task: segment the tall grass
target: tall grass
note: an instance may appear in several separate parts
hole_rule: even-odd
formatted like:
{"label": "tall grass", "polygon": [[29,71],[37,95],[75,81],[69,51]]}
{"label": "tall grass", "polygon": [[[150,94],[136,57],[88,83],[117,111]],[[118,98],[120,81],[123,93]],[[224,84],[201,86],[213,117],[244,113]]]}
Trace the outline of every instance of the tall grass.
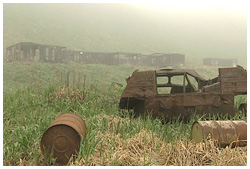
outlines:
{"label": "tall grass", "polygon": [[[40,144],[41,138],[44,132],[53,120],[63,113],[73,113],[78,115],[86,122],[87,128],[86,135],[81,144],[77,159],[73,161],[73,165],[94,165],[91,161],[93,156],[99,156],[101,160],[99,164],[108,165],[128,165],[120,160],[117,155],[113,155],[117,150],[117,142],[121,142],[125,146],[130,142],[132,142],[134,137],[139,137],[143,143],[148,145],[156,150],[160,150],[159,140],[164,142],[173,144],[178,140],[189,141],[191,126],[194,121],[204,119],[195,115],[191,117],[189,121],[185,123],[178,120],[164,123],[159,119],[152,119],[149,115],[145,118],[140,117],[136,118],[131,117],[129,113],[118,109],[118,104],[120,96],[125,87],[111,85],[110,81],[107,83],[100,83],[100,81],[93,81],[88,78],[84,80],[84,76],[80,76],[81,80],[78,80],[78,73],[72,71],[69,73],[65,70],[62,76],[58,76],[57,83],[45,85],[44,87],[31,86],[4,93],[3,108],[3,165],[56,165],[54,159],[46,160],[42,154],[40,148]],[[152,165],[156,162],[152,154],[149,156],[145,155],[143,165]],[[234,117],[231,119],[246,119],[246,115]],[[150,133],[150,139],[140,134],[143,132]],[[223,119],[223,117],[211,117],[211,119]],[[110,150],[109,154],[106,150]],[[241,102],[242,100],[236,101]],[[123,67],[118,68],[123,69]]]}
{"label": "tall grass", "polygon": [[[162,141],[173,143],[177,140],[189,140],[192,122],[200,118],[196,116],[191,118],[188,123],[176,120],[164,124],[161,120],[157,119],[154,120],[149,116],[144,119],[140,118],[132,118],[126,113],[124,118],[119,116],[119,110],[117,107],[117,102],[122,90],[111,86],[101,86],[97,84],[93,84],[84,89],[76,89],[54,86],[50,86],[44,89],[39,89],[31,87],[11,93],[5,95],[3,104],[4,108],[3,122],[4,126],[3,138],[3,156],[4,165],[48,165],[43,158],[40,149],[40,140],[43,133],[52,121],[61,114],[69,112],[77,114],[83,118],[87,125],[87,133],[81,145],[81,150],[78,157],[86,159],[85,165],[88,165],[88,156],[96,154],[95,149],[98,143],[103,142],[102,138],[98,134],[99,132],[104,133],[111,133],[113,136],[119,134],[122,139],[126,140],[143,130],[150,132],[153,138],[158,136]],[[114,148],[117,140],[109,140],[110,144],[110,149]],[[76,90],[85,97],[78,100]],[[116,165],[115,158],[111,165]],[[71,97],[67,92],[75,95]],[[155,142],[152,144],[157,147],[157,143]],[[60,93],[63,89],[64,93]]]}

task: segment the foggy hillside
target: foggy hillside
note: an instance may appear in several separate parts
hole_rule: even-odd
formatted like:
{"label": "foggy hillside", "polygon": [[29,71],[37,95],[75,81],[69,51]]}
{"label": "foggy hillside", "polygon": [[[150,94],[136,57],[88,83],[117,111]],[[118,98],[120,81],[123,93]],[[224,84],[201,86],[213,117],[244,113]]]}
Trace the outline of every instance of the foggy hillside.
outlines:
{"label": "foggy hillside", "polygon": [[188,11],[174,10],[160,10],[145,8],[130,4],[3,4],[3,31],[4,53],[6,47],[20,42],[27,41],[43,44],[58,45],[65,46],[70,49],[76,50],[114,52],[120,51],[127,52],[136,52],[145,54],[149,54],[157,52],[168,53],[181,53],[186,55],[186,61],[190,63],[194,61],[197,65],[202,63],[202,58],[206,57],[237,58],[239,64],[246,67],[247,51],[247,13],[234,10],[221,10],[213,9],[205,11],[199,10]]}

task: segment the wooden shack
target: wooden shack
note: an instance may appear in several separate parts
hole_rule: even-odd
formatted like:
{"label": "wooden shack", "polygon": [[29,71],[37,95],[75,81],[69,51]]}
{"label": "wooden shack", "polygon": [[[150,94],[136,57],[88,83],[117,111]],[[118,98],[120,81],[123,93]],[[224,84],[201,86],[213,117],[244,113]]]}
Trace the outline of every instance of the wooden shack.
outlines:
{"label": "wooden shack", "polygon": [[155,54],[147,55],[143,55],[145,56],[144,63],[145,65],[158,67],[162,67],[178,65],[184,65],[185,63],[185,55],[176,53],[171,54],[161,53],[153,53]]}
{"label": "wooden shack", "polygon": [[214,66],[229,67],[233,67],[231,66],[235,67],[238,63],[237,64],[237,59],[228,59],[212,58],[204,58],[203,61],[203,65],[210,66]]}
{"label": "wooden shack", "polygon": [[44,45],[31,42],[20,42],[20,43],[10,46],[6,48],[6,57],[7,61],[43,61],[56,62],[61,61],[64,59],[66,50],[66,47],[60,46],[48,45]]}

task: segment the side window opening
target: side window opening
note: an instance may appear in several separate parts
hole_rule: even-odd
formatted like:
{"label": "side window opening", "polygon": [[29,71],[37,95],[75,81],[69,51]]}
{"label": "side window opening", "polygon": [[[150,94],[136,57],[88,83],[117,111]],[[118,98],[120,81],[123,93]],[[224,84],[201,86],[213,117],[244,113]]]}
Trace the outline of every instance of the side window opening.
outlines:
{"label": "side window opening", "polygon": [[157,87],[157,93],[160,94],[170,94],[171,92],[171,87]]}
{"label": "side window opening", "polygon": [[157,82],[157,90],[158,94],[166,94],[179,93],[183,93],[185,90],[183,86],[185,85],[185,87],[188,83],[186,79],[185,77],[184,79],[184,75],[163,75],[165,76],[160,75],[162,76],[158,76],[156,80]]}
{"label": "side window opening", "polygon": [[198,82],[194,77],[189,75],[188,73],[186,77],[188,82],[190,86],[192,91],[194,92],[198,90]]}
{"label": "side window opening", "polygon": [[160,94],[170,94],[171,90],[170,84],[171,84],[170,80],[172,80],[167,76],[159,76],[159,78],[158,76],[156,80],[157,82],[157,93]]}
{"label": "side window opening", "polygon": [[198,84],[197,80],[193,77],[185,73],[184,74],[176,75],[165,75],[157,76],[156,83],[157,81],[157,93],[160,95],[168,94],[187,93],[196,92],[198,88]]}

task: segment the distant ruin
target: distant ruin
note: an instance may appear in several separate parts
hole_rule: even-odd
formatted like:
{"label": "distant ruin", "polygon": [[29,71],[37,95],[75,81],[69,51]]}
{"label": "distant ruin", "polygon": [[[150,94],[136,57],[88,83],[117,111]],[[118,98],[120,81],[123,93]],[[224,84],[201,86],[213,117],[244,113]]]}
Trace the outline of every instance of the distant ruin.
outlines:
{"label": "distant ruin", "polygon": [[47,45],[43,45],[31,42],[20,42],[20,43],[10,46],[6,48],[6,55],[7,61],[42,61],[47,62],[45,61],[54,62],[58,62],[63,61],[66,55],[66,47],[60,46]]}
{"label": "distant ruin", "polygon": [[237,64],[237,59],[227,59],[211,58],[204,58],[203,61],[203,65],[210,66],[216,66],[227,67],[231,67],[231,66],[235,67],[238,63]]}
{"label": "distant ruin", "polygon": [[185,63],[185,55],[181,54],[176,54],[178,53],[173,54],[159,53],[153,53],[155,54],[147,55],[144,61],[144,65],[145,64],[149,66],[157,66],[161,67],[168,66],[177,65],[179,64],[184,65]]}
{"label": "distant ruin", "polygon": [[65,62],[69,61],[82,63],[87,64],[98,64],[113,65],[126,64],[146,66],[161,67],[177,65],[185,65],[185,55],[176,53],[172,54],[162,53],[157,53],[146,55],[140,53],[118,52],[97,52],[79,51],[67,49],[65,46],[45,45],[35,43],[31,42],[20,42],[20,43],[10,46],[6,48],[6,58],[7,62],[18,61],[30,61],[53,62]]}

